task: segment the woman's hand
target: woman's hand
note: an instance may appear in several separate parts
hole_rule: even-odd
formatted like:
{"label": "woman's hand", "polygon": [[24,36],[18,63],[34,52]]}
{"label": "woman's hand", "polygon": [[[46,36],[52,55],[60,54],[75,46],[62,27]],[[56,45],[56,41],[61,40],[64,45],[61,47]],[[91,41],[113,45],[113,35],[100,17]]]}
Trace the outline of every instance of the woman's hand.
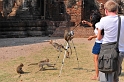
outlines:
{"label": "woman's hand", "polygon": [[84,21],[83,19],[82,24],[86,24],[90,26],[91,27],[92,27],[92,23],[89,22],[85,20]]}
{"label": "woman's hand", "polygon": [[93,38],[97,38],[97,35],[92,35],[94,36],[89,36],[88,39],[89,41],[93,39]]}
{"label": "woman's hand", "polygon": [[82,23],[83,24],[87,24],[87,21],[83,20]]}
{"label": "woman's hand", "polygon": [[89,36],[88,39],[89,41],[93,39],[93,36]]}

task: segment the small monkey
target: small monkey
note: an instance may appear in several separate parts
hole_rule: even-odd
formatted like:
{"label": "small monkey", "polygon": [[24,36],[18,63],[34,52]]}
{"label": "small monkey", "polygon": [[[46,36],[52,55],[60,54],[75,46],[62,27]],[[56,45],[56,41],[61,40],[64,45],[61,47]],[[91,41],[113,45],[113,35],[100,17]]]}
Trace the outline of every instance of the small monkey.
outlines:
{"label": "small monkey", "polygon": [[8,17],[13,16],[15,16],[18,9],[19,9],[19,5],[18,7],[16,2],[15,2],[11,12],[8,14]]}
{"label": "small monkey", "polygon": [[69,58],[69,51],[61,44],[59,44],[55,42],[53,42],[53,40],[48,41],[51,43],[49,44],[52,44],[55,49],[59,52],[62,52],[62,49],[66,50],[67,52],[66,58]]}
{"label": "small monkey", "polygon": [[47,65],[49,67],[53,67],[54,69],[55,65],[56,64],[51,64],[48,62],[46,62],[42,63],[44,62],[38,64],[40,68],[39,72],[40,71],[44,71],[46,69],[42,66]]}
{"label": "small monkey", "polygon": [[11,11],[8,15],[8,17],[13,16],[15,16],[17,12],[18,9],[22,6],[23,2],[23,0],[16,0],[12,9],[12,13]]}
{"label": "small monkey", "polygon": [[19,75],[18,79],[20,76],[21,78],[21,74],[24,74],[24,70],[23,72],[22,67],[25,66],[21,63],[17,68],[16,70]]}
{"label": "small monkey", "polygon": [[17,68],[16,70],[18,74],[23,74],[24,72],[22,69],[23,66],[25,66],[21,63]]}
{"label": "small monkey", "polygon": [[53,46],[58,52],[62,52],[62,50],[60,49],[62,49],[66,50],[62,44],[59,44],[55,42],[52,41],[54,40],[50,40],[49,43],[53,45]]}
{"label": "small monkey", "polygon": [[34,65],[38,65],[40,68],[39,72],[40,71],[42,71],[46,69],[42,66],[47,65],[49,67],[53,67],[54,69],[55,65],[54,64],[50,64],[49,61],[49,59],[44,59],[46,60],[43,60],[37,63],[32,63],[27,66]]}
{"label": "small monkey", "polygon": [[69,31],[65,30],[64,37],[64,38],[68,44],[68,46],[69,44],[68,49],[69,47],[72,55],[72,50],[70,45],[69,42],[70,41],[74,38],[74,34],[73,31],[67,32]]}

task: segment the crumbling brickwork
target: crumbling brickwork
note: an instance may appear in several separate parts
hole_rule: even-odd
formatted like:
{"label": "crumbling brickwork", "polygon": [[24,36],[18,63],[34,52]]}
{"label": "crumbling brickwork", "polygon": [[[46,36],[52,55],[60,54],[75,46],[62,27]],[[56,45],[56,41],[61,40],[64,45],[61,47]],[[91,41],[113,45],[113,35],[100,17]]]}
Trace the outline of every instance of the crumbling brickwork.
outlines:
{"label": "crumbling brickwork", "polygon": [[[0,11],[3,11],[1,16],[0,17],[0,36],[5,36],[9,35],[9,37],[14,37],[18,35],[20,37],[21,34],[18,33],[22,33],[22,28],[26,30],[23,30],[24,33],[21,35],[25,35],[22,37],[29,36],[44,36],[48,35],[57,36],[62,36],[63,38],[64,30],[66,29],[70,30],[69,31],[80,23],[81,23],[82,20],[85,20],[90,21],[90,15],[93,9],[94,10],[100,10],[100,11],[103,17],[105,15],[103,5],[107,0],[1,0],[0,3]],[[89,35],[93,35],[93,29],[89,27],[84,27],[79,25],[79,27],[74,30],[75,34],[75,37],[88,37]],[[13,13],[15,12],[15,7],[14,9],[13,4],[16,8],[16,5],[14,5],[19,3],[21,3],[21,4],[16,13]],[[15,30],[15,27],[17,32],[13,31]],[[23,1],[23,3],[19,2],[22,1]],[[12,12],[10,11],[14,10],[13,12]],[[12,36],[9,34],[13,34]],[[36,22],[31,22],[34,21]],[[44,25],[45,23],[45,27]]]}
{"label": "crumbling brickwork", "polygon": [[70,20],[71,22],[75,22],[75,26],[76,25],[81,22],[82,16],[83,15],[82,12],[82,0],[80,0],[74,4],[71,8],[67,8],[66,10],[67,14],[71,15],[70,16]]}

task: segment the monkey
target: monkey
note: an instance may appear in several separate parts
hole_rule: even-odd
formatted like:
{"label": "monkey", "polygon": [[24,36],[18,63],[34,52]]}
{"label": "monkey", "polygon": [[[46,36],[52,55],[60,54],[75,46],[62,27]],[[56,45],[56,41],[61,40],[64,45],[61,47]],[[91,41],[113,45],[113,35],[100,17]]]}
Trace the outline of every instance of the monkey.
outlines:
{"label": "monkey", "polygon": [[56,64],[51,64],[49,63],[49,59],[44,59],[46,60],[42,60],[37,63],[32,63],[27,66],[34,65],[38,65],[40,68],[39,72],[40,71],[44,71],[46,69],[42,66],[47,65],[49,67],[53,67],[54,69],[55,65]]}
{"label": "monkey", "polygon": [[15,0],[14,3],[14,5],[11,11],[8,15],[8,17],[13,16],[15,16],[17,12],[18,9],[22,6],[23,2],[23,0]]}
{"label": "monkey", "polygon": [[23,66],[25,66],[21,63],[17,68],[16,70],[18,74],[23,74],[24,72],[22,69]]}
{"label": "monkey", "polygon": [[52,44],[55,49],[59,52],[62,52],[62,49],[66,50],[67,52],[66,58],[69,58],[69,51],[61,44],[59,44],[55,42],[53,42],[53,40],[48,41],[51,43],[49,44]]}
{"label": "monkey", "polygon": [[65,49],[64,46],[61,44],[59,44],[55,42],[52,41],[54,40],[50,40],[49,43],[53,45],[53,46],[58,52],[62,52],[61,48],[62,49],[66,50]]}
{"label": "monkey", "polygon": [[68,49],[69,47],[72,55],[72,51],[69,41],[70,41],[74,38],[74,34],[73,31],[67,32],[69,31],[65,30],[64,37],[64,38],[68,44],[68,46],[69,44]]}
{"label": "monkey", "polygon": [[25,66],[21,63],[16,69],[16,70],[19,75],[20,78],[22,73],[23,74],[24,74],[24,70],[23,72],[22,67]]}
{"label": "monkey", "polygon": [[64,37],[64,38],[67,42],[71,41],[74,37],[73,35],[73,31],[67,32],[69,31],[65,30]]}
{"label": "monkey", "polygon": [[49,67],[53,67],[54,69],[55,65],[56,64],[51,64],[48,62],[43,62],[38,64],[40,68],[39,72],[40,71],[44,71],[46,69],[42,66],[47,65]]}
{"label": "monkey", "polygon": [[17,11],[19,8],[19,7],[15,1],[14,6],[12,9],[12,10],[8,15],[8,17],[13,16],[15,16]]}

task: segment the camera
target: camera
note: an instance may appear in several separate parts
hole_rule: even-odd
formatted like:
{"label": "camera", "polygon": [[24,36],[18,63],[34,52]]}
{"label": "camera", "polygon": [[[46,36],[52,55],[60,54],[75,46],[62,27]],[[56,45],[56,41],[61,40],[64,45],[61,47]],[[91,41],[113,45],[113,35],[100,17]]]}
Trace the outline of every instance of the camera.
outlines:
{"label": "camera", "polygon": [[69,36],[73,36],[74,35],[74,31],[70,31],[68,34]]}

